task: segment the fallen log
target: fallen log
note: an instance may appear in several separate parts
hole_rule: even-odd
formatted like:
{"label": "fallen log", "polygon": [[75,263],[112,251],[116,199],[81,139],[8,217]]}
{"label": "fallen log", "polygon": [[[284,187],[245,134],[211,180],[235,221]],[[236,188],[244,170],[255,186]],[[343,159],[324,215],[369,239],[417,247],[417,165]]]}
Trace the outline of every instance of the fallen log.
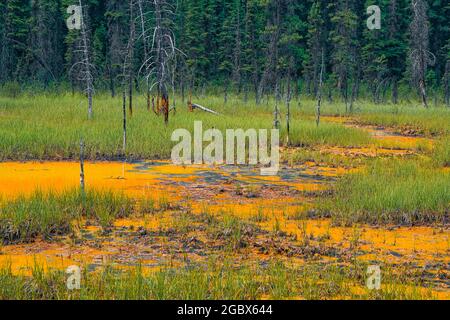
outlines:
{"label": "fallen log", "polygon": [[191,111],[195,109],[199,109],[203,111],[211,113],[216,115],[220,115],[219,113],[215,111],[208,108],[202,106],[198,104],[191,103],[190,105],[189,103],[189,107]]}

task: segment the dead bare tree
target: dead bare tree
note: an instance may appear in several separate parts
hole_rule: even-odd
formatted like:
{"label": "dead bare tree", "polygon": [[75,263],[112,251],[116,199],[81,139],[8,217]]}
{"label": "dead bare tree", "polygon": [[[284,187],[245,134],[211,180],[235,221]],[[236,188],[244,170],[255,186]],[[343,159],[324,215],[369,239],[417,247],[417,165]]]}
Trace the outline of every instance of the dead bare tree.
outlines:
{"label": "dead bare tree", "polygon": [[172,102],[173,102],[171,107],[169,110],[169,112],[173,110],[174,114],[176,113],[176,94],[175,81],[176,77],[175,77],[177,70],[177,63],[176,58],[175,56],[175,61],[170,66],[171,70],[171,75],[170,79],[171,81],[172,97]]}
{"label": "dead bare tree", "polygon": [[212,113],[212,114],[219,115],[219,113],[215,111],[208,108],[202,106],[198,104],[192,103],[191,102],[188,104],[190,111],[197,109],[198,109],[205,112]]}
{"label": "dead bare tree", "polygon": [[[232,78],[234,83],[237,87],[239,95],[241,92],[241,54],[242,56],[241,49],[241,12],[239,6],[236,11],[235,24],[235,43],[233,53],[233,65]],[[240,2],[237,3],[240,4]]]}
{"label": "dead bare tree", "polygon": [[129,36],[126,48],[123,51],[122,76],[122,112],[123,138],[123,142],[122,147],[124,156],[126,154],[127,134],[127,115],[126,111],[127,99],[127,92],[129,99],[129,103],[128,107],[130,116],[132,116],[133,110],[133,84],[134,78],[133,67],[134,47],[136,39],[135,34],[135,4],[134,0],[129,0],[128,4],[129,8]]}
{"label": "dead bare tree", "polygon": [[278,105],[280,97],[279,90],[279,84],[277,79],[275,86],[275,105],[274,116],[274,120],[273,125],[275,129],[279,129],[280,122],[279,119],[279,114],[280,116]]}
{"label": "dead bare tree", "polygon": [[82,195],[84,195],[85,191],[85,182],[84,163],[84,143],[83,139],[81,139],[80,144],[80,187]]}
{"label": "dead bare tree", "polygon": [[128,90],[129,102],[129,112],[131,117],[133,111],[132,107],[133,83],[133,62],[132,60],[135,40],[134,33],[134,22],[133,15],[134,17],[133,7],[134,5],[133,0],[130,0],[129,3],[130,24],[129,29],[129,38],[125,49],[123,54],[122,73],[122,115],[123,137],[122,149],[124,155],[126,154],[127,134],[127,115],[126,111],[127,99],[127,92]]}
{"label": "dead bare tree", "polygon": [[127,136],[127,128],[126,109],[126,95],[124,90],[123,97],[122,109],[123,121],[123,153],[125,156],[126,152]]}
{"label": "dead bare tree", "polygon": [[135,34],[135,18],[134,5],[135,5],[133,0],[129,0],[129,18],[130,23],[129,30],[129,37],[127,49],[127,55],[126,59],[128,62],[128,72],[127,76],[128,80],[128,85],[129,107],[129,112],[131,117],[133,113],[133,92],[134,72],[133,60],[134,56]]}
{"label": "dead bare tree", "polygon": [[260,80],[256,94],[256,104],[259,104],[261,102],[263,95],[268,83],[271,78],[278,78],[278,69],[279,47],[280,32],[281,18],[281,0],[272,0],[275,10],[273,10],[273,16],[267,27],[267,29],[270,35],[269,43],[266,54],[267,58],[265,68]]}
{"label": "dead bare tree", "polygon": [[91,63],[90,54],[90,44],[89,29],[87,25],[85,14],[87,11],[86,7],[82,5],[82,0],[79,0],[79,4],[82,13],[80,19],[81,20],[80,37],[78,47],[74,52],[81,55],[79,61],[75,62],[70,69],[69,74],[76,74],[76,78],[85,85],[84,92],[86,93],[88,100],[88,118],[91,119],[93,111],[94,78],[93,73],[94,75],[95,66]]}
{"label": "dead bare tree", "polygon": [[[135,0],[137,1],[138,11],[138,16],[140,28],[141,32],[139,38],[142,38],[143,49],[144,53],[144,61],[147,61],[149,58],[148,36],[146,34],[146,30],[147,30],[145,14],[146,14],[146,5],[145,0]],[[148,79],[146,79],[146,92],[147,110],[150,110],[151,104],[151,98]]]}
{"label": "dead bare tree", "polygon": [[433,65],[435,61],[435,56],[428,50],[429,46],[429,23],[427,13],[428,7],[426,1],[422,0],[411,0],[411,6],[413,15],[411,25],[410,23],[411,41],[410,55],[412,80],[417,87],[421,96],[424,107],[428,108],[426,88],[426,84],[425,79],[428,65]]}
{"label": "dead bare tree", "polygon": [[444,79],[445,101],[447,107],[450,107],[450,59],[448,59],[446,63]]}
{"label": "dead bare tree", "polygon": [[[175,37],[173,31],[176,7],[172,0],[151,0],[151,10],[148,12],[140,12],[141,21],[144,19],[142,35],[151,46],[148,50],[148,56],[140,68],[140,72],[145,72],[146,81],[149,83],[149,92],[156,91],[156,106],[154,109],[157,114],[163,114],[166,125],[169,119],[169,112],[171,109],[169,106],[169,89],[174,82],[172,78],[174,74],[174,64],[176,64],[175,55],[180,51],[176,48]],[[151,29],[145,29],[146,24],[153,26]]]}
{"label": "dead bare tree", "polygon": [[287,139],[287,145],[291,144],[290,143],[290,103],[292,98],[291,89],[291,80],[290,73],[288,73],[287,87],[286,98],[286,106],[287,110],[286,115],[286,119]]}
{"label": "dead bare tree", "polygon": [[320,122],[321,110],[322,92],[323,84],[323,80],[325,64],[324,59],[324,51],[322,47],[321,67],[320,69],[319,82],[317,92],[317,97],[316,116],[316,125],[319,126]]}

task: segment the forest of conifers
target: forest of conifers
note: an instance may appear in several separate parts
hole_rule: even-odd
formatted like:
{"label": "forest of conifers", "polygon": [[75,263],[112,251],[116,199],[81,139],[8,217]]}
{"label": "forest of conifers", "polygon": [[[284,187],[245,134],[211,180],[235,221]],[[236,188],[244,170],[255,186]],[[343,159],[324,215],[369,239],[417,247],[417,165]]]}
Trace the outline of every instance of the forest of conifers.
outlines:
{"label": "forest of conifers", "polygon": [[[295,93],[316,94],[322,71],[325,95],[341,93],[343,97],[364,95],[376,101],[391,99],[395,102],[400,91],[419,92],[422,82],[428,94],[448,103],[450,63],[450,3],[446,0],[345,0],[335,1],[313,0],[174,0],[173,32],[180,54],[177,55],[174,85],[178,90],[203,90],[215,88],[219,92],[237,92],[260,97],[286,89],[286,83],[292,83]],[[66,23],[68,5],[78,4],[79,0],[1,0],[0,8],[0,85],[15,83],[36,88],[46,88],[62,84],[77,90],[79,84],[69,71],[76,58],[78,30],[68,30]],[[131,70],[138,90],[143,78],[139,71],[144,59],[144,53],[138,18],[130,18],[130,5],[136,5],[137,0],[83,0],[91,45],[90,50],[91,60],[95,68],[94,84],[97,89],[110,90],[113,96],[120,90],[123,61],[130,35],[134,36]],[[381,7],[381,29],[369,30],[365,22],[369,16],[366,11],[371,4]],[[414,70],[412,59],[417,52],[422,52],[420,70]],[[413,5],[423,5],[425,15],[414,17]],[[152,1],[142,1],[143,6],[151,7]]]}

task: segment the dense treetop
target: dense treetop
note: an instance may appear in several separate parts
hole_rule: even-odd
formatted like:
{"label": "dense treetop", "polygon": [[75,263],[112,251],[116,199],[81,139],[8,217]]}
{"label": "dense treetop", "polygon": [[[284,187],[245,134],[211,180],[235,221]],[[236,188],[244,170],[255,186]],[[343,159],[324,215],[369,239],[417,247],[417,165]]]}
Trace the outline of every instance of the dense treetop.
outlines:
{"label": "dense treetop", "polygon": [[[324,89],[330,92],[335,91],[347,96],[358,94],[362,87],[375,101],[390,91],[395,97],[399,86],[407,87],[413,84],[411,53],[415,50],[414,33],[411,28],[414,12],[412,8],[415,1],[425,5],[425,19],[417,24],[427,38],[426,49],[433,59],[425,66],[425,78],[427,90],[448,90],[448,77],[450,66],[450,3],[445,0],[380,0],[376,1],[346,0],[336,1],[308,0],[172,0],[176,9],[173,18],[173,30],[180,53],[177,58],[176,81],[175,86],[179,89],[213,87],[244,93],[251,92],[258,96],[274,92],[276,85],[294,81],[296,90],[313,94],[317,92],[322,61],[325,65]],[[3,0],[0,5],[0,84],[15,81],[24,84],[48,86],[57,83],[71,83],[76,89],[78,81],[68,72],[77,58],[78,31],[68,30],[65,22],[68,16],[67,6],[78,4],[78,0]],[[95,87],[111,90],[113,94],[121,84],[119,79],[129,35],[130,21],[130,4],[136,6],[138,0],[83,0],[90,37],[90,53],[96,69]],[[145,52],[140,34],[140,20],[135,18],[136,38],[132,65],[137,85],[143,80],[138,70],[143,62]],[[381,8],[381,29],[369,30],[366,24],[368,7],[374,4]],[[152,14],[152,1],[141,0],[148,15]],[[151,24],[152,18],[144,23]]]}

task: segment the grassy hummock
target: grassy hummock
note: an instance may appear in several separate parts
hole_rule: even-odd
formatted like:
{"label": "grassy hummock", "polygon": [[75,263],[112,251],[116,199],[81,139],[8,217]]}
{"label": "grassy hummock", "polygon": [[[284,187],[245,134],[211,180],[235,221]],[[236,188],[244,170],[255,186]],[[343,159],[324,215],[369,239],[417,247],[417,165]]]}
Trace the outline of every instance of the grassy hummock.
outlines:
{"label": "grassy hummock", "polygon": [[448,220],[450,200],[450,172],[432,166],[431,164],[405,160],[379,160],[373,162],[367,169],[345,176],[336,184],[334,198],[323,205],[331,214],[335,222],[349,224],[356,222],[360,223],[383,224],[391,223],[396,224],[418,224],[444,222]]}
{"label": "grassy hummock", "polygon": [[0,241],[6,243],[25,242],[30,241],[39,236],[46,238],[51,238],[52,236],[66,234],[72,231],[72,222],[78,219],[89,219],[94,220],[103,227],[108,226],[116,218],[127,216],[133,211],[133,201],[122,194],[108,191],[90,191],[83,193],[77,189],[72,190],[60,193],[38,191],[28,197],[20,196],[13,200],[4,201],[0,206]]}

